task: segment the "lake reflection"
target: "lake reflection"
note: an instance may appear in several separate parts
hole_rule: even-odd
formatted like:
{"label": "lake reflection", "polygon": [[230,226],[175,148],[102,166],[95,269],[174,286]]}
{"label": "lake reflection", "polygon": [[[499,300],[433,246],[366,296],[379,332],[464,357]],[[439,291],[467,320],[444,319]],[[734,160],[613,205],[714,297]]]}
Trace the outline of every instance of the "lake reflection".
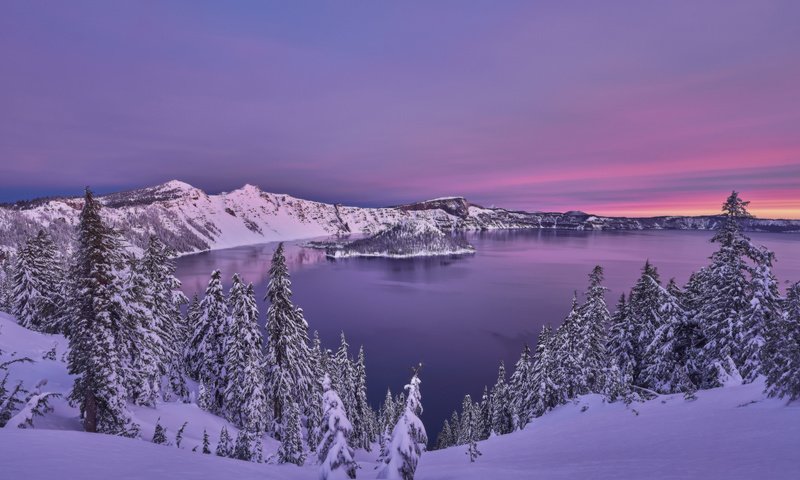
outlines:
{"label": "lake reflection", "polygon": [[[410,367],[421,360],[425,365],[421,376],[425,423],[432,437],[466,393],[479,397],[485,384],[494,384],[498,362],[503,359],[510,370],[525,342],[534,344],[542,324],[559,324],[568,311],[574,290],[583,291],[592,266],[599,264],[605,268],[609,307],[634,283],[646,258],[657,266],[664,282],[673,276],[683,285],[690,273],[705,264],[714,247],[709,241],[713,232],[677,231],[614,232],[536,231],[506,231],[468,234],[478,253],[462,257],[406,259],[354,258],[329,261],[322,252],[287,243],[287,256],[296,303],[304,309],[311,330],[318,330],[326,347],[336,349],[340,331],[344,331],[355,355],[360,344],[365,346],[370,400],[376,406],[390,386],[395,394],[409,378]],[[267,306],[261,301],[265,293],[269,263],[275,243],[203,253],[184,257],[178,260],[178,273],[188,294],[204,291],[211,270],[220,268],[228,286],[232,273],[240,273],[246,281],[255,283],[263,318]],[[777,261],[775,272],[781,282],[800,279],[800,234],[750,234],[754,241],[776,251]]]}

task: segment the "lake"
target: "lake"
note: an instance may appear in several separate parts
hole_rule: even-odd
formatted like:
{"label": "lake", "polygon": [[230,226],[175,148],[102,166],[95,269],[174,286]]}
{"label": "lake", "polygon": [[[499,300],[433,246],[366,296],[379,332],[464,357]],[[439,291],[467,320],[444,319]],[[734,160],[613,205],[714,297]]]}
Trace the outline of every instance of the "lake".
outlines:
{"label": "lake", "polygon": [[[518,230],[467,234],[477,251],[474,255],[451,258],[386,259],[374,258],[326,259],[323,252],[299,247],[296,242],[288,242],[286,255],[296,304],[303,308],[311,330],[318,330],[325,346],[334,350],[338,346],[340,330],[345,332],[354,356],[360,344],[365,346],[370,401],[377,407],[389,386],[396,394],[409,378],[412,365],[422,362],[423,419],[433,443],[442,423],[461,402],[466,392],[479,399],[483,386],[494,384],[499,361],[504,360],[509,374],[525,342],[533,345],[543,324],[558,325],[569,311],[573,291],[584,291],[588,274],[597,263],[605,268],[608,307],[612,310],[620,294],[628,291],[638,277],[646,258],[656,265],[664,283],[673,276],[682,286],[691,272],[704,265],[715,247],[709,240],[714,232],[678,231],[595,232]],[[220,269],[228,287],[234,273],[255,284],[263,321],[266,308],[264,302],[270,258],[277,244],[265,244],[195,254],[179,258],[177,272],[187,294],[203,293],[212,269]],[[776,252],[775,272],[784,289],[787,281],[800,281],[800,235],[750,233],[752,239]]]}

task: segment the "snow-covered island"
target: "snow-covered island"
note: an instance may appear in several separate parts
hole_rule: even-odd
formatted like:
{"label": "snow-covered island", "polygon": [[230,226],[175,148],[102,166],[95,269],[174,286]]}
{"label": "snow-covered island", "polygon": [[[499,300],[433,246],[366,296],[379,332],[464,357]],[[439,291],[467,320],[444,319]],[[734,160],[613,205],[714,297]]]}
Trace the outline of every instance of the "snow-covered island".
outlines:
{"label": "snow-covered island", "polygon": [[365,257],[376,257],[399,258],[474,254],[475,249],[466,239],[462,233],[446,232],[427,222],[413,222],[407,221],[400,223],[368,237],[362,238],[346,243],[337,242],[333,243],[317,243],[309,246],[318,248],[324,244],[328,258]]}

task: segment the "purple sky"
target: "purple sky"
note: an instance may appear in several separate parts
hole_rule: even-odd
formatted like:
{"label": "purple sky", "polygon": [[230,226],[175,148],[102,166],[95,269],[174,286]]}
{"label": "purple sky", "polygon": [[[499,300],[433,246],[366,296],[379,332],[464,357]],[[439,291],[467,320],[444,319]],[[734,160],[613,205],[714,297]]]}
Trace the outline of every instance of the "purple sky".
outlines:
{"label": "purple sky", "polygon": [[604,214],[704,213],[716,211],[727,192],[738,188],[761,216],[800,217],[800,1],[547,2],[523,1],[350,2],[50,1],[0,1],[0,201],[50,194],[78,194],[85,183],[104,191],[148,185],[178,178],[212,192],[235,188],[246,182],[307,198],[363,205],[382,205],[457,194],[483,204],[535,210],[579,209]]}

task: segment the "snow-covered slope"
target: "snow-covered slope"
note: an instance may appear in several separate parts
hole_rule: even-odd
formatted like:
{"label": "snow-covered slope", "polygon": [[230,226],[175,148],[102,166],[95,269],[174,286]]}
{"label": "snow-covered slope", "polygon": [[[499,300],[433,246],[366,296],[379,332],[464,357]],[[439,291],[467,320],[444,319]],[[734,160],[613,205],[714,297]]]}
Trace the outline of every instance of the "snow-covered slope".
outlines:
{"label": "snow-covered slope", "polygon": [[[157,186],[100,197],[106,207],[102,213],[133,245],[144,246],[149,235],[156,234],[179,254],[267,242],[349,234],[373,234],[404,221],[421,221],[432,224],[444,231],[525,228],[532,229],[613,230],[636,229],[716,229],[721,217],[665,217],[643,218],[601,217],[579,212],[556,213],[511,211],[500,208],[485,208],[471,203],[462,197],[450,197],[387,208],[371,208],[351,207],[299,199],[288,195],[265,192],[251,184],[231,192],[210,195],[184,182],[172,181]],[[82,203],[82,198],[57,198],[29,201],[0,207],[0,252],[11,249],[43,227],[47,229],[59,244],[67,244],[71,241]],[[742,222],[745,230],[800,231],[800,220],[749,219]]]}
{"label": "snow-covered slope", "polygon": [[[668,395],[627,407],[621,403],[607,404],[598,396],[588,394],[537,419],[522,431],[489,439],[478,445],[483,455],[471,464],[462,446],[423,454],[416,477],[420,480],[534,479],[545,480],[577,479],[654,480],[704,479],[746,480],[755,479],[786,480],[800,478],[800,405],[764,398],[762,382],[700,391],[694,401],[685,401],[682,395]],[[311,460],[304,467],[248,463],[190,451],[201,442],[203,428],[208,430],[214,442],[224,421],[190,404],[165,403],[153,408],[135,408],[134,419],[142,425],[142,437],[149,440],[158,417],[171,441],[180,424],[189,421],[182,449],[152,444],[147,441],[78,432],[77,412],[62,401],[56,401],[54,412],[35,420],[35,430],[0,429],[0,478],[25,479],[81,478],[85,480],[126,479],[264,479],[317,479],[318,469]],[[15,366],[12,376],[31,385],[47,379],[46,389],[66,393],[72,383],[60,359],[66,346],[63,337],[36,333],[21,328],[8,316],[0,312],[0,359],[28,356],[38,361],[33,364]],[[357,451],[357,459],[361,465],[357,478],[375,478],[375,452]],[[53,347],[57,342],[57,360],[42,360],[42,355]],[[276,442],[265,442],[265,457],[277,450]]]}

